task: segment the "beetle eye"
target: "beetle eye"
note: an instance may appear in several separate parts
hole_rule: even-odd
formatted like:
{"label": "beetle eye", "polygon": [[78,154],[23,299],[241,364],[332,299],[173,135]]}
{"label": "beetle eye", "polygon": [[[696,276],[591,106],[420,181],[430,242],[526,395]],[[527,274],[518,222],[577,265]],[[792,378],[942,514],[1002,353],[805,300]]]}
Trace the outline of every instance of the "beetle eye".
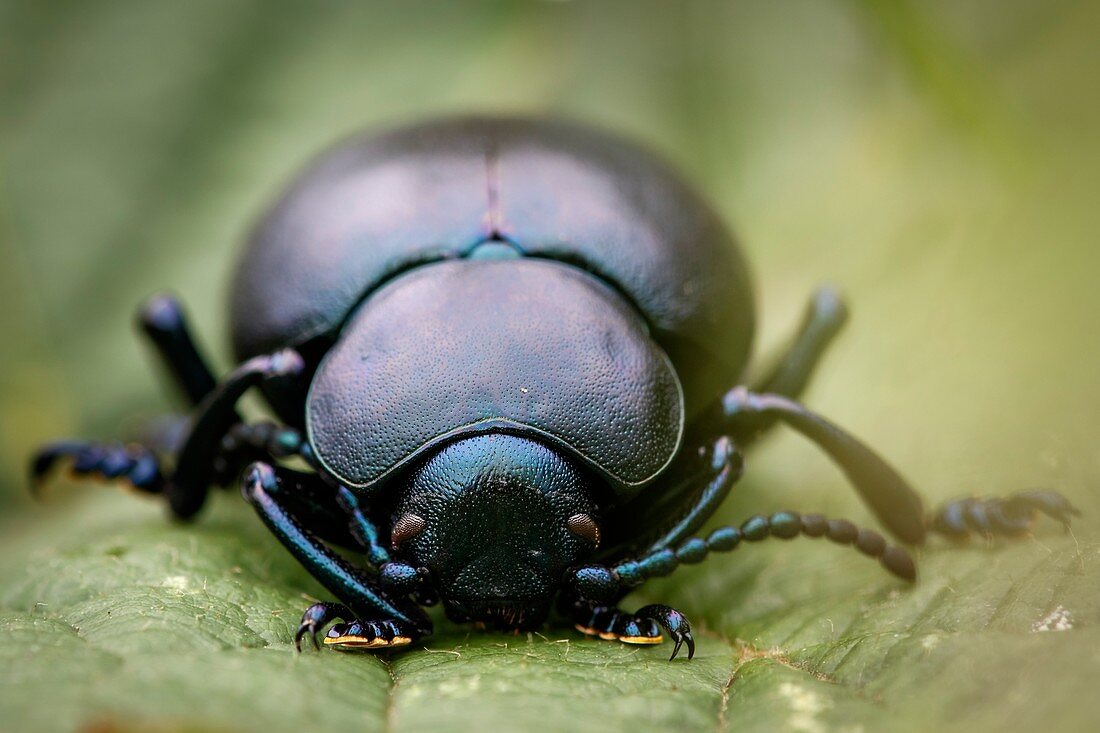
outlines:
{"label": "beetle eye", "polygon": [[403,542],[420,534],[426,527],[426,521],[420,516],[410,513],[405,513],[397,519],[393,526],[391,534],[391,546],[395,551]]}
{"label": "beetle eye", "polygon": [[589,514],[580,513],[570,517],[567,521],[567,526],[570,531],[577,536],[585,540],[597,548],[600,546],[601,538],[601,533],[599,527],[593,518]]}

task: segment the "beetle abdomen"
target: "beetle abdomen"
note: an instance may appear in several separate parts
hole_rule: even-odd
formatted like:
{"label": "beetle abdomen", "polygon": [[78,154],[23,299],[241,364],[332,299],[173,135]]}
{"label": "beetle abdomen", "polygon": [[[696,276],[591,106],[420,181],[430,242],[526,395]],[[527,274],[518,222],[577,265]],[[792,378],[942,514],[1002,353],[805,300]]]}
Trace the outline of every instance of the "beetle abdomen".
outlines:
{"label": "beetle abdomen", "polygon": [[643,149],[607,134],[572,124],[518,120],[468,119],[430,123],[345,143],[319,158],[259,225],[242,260],[233,289],[233,339],[238,356],[243,358],[337,331],[355,305],[392,276],[420,264],[463,256],[478,244],[495,238],[512,242],[523,254],[568,262],[594,274],[619,290],[647,321],[653,337],[669,355],[683,382],[689,416],[739,376],[748,353],[755,320],[747,270],[729,235],[710,207],[661,161]]}
{"label": "beetle abdomen", "polygon": [[505,430],[534,436],[566,448],[608,478],[616,491],[627,492],[645,484],[663,469],[679,447],[684,417],[680,383],[666,355],[648,335],[643,321],[613,290],[581,270],[552,261],[526,258],[503,260],[458,260],[427,265],[392,280],[371,296],[355,314],[317,371],[307,403],[307,424],[311,442],[326,468],[350,486],[369,487],[433,446],[463,434]]}

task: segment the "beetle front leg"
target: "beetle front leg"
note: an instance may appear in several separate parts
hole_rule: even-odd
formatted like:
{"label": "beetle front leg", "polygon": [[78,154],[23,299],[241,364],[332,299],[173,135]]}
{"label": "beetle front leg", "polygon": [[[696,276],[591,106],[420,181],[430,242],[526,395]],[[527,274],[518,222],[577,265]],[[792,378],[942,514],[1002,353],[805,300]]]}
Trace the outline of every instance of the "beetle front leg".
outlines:
{"label": "beetle front leg", "polygon": [[320,472],[320,468],[309,442],[298,429],[268,421],[253,423],[240,422],[233,424],[222,438],[212,466],[213,483],[225,484],[236,480],[243,467],[255,461],[275,461],[290,458],[300,458],[311,468]]}
{"label": "beetle front leg", "polygon": [[317,580],[341,600],[343,604],[316,604],[306,611],[296,637],[297,644],[307,633],[316,646],[316,634],[327,624],[338,619],[349,621],[332,626],[324,640],[325,644],[351,649],[378,649],[405,645],[432,632],[431,622],[415,605],[402,599],[392,599],[366,574],[332,551],[308,530],[288,511],[279,476],[280,470],[263,463],[256,463],[247,469],[242,480],[242,493],[274,535]]}
{"label": "beetle front leg", "polygon": [[695,643],[688,620],[682,613],[668,606],[653,604],[644,607],[633,613],[626,612],[614,606],[582,601],[575,601],[569,613],[577,630],[584,634],[606,640],[616,640],[624,643],[640,645],[660,644],[663,640],[662,628],[675,643],[670,660],[676,659],[683,645],[687,645],[689,661],[694,655]]}
{"label": "beetle front leg", "polygon": [[[693,658],[695,645],[689,621],[683,613],[665,605],[650,605],[631,613],[622,610],[614,604],[634,586],[640,584],[643,579],[622,575],[617,567],[594,565],[574,569],[566,582],[566,589],[562,596],[560,610],[572,620],[576,629],[584,634],[631,644],[659,644],[662,640],[662,628],[675,643],[670,660],[675,658],[684,644],[688,646],[688,659]],[[700,454],[703,464],[702,474],[693,471],[688,483],[694,486],[702,482],[702,487],[680,518],[647,548],[646,554],[663,557],[672,552],[664,548],[677,544],[709,519],[724,500],[734,482],[740,477],[743,467],[741,454],[729,436],[719,436]],[[663,574],[671,572],[675,565],[671,565]],[[660,572],[654,565],[646,565],[651,569]]]}
{"label": "beetle front leg", "polygon": [[573,569],[566,581],[566,587],[559,601],[559,611],[571,619],[576,629],[586,635],[633,644],[649,645],[662,643],[662,628],[675,644],[669,661],[676,658],[683,644],[688,646],[688,659],[693,658],[695,646],[690,624],[685,615],[673,608],[657,604],[648,605],[633,613],[621,610],[614,604],[631,588],[614,568],[600,565],[592,565]]}
{"label": "beetle front leg", "polygon": [[[283,482],[294,481],[294,491],[285,492],[285,508],[302,519],[307,519],[311,527],[325,529],[324,539],[348,547],[352,547],[364,552],[370,565],[379,571],[382,585],[398,594],[407,595],[419,589],[419,574],[409,566],[392,560],[390,553],[383,544],[380,532],[361,506],[356,494],[342,485],[333,486],[318,473],[302,473],[281,467],[280,476]],[[300,455],[309,445],[303,441],[295,451],[293,439],[279,438],[282,448],[291,455]],[[282,450],[271,448],[266,455],[280,457]],[[270,426],[279,433],[287,431],[297,433],[293,429]]]}
{"label": "beetle front leg", "polygon": [[355,618],[355,614],[344,604],[323,602],[315,604],[305,611],[295,636],[295,648],[301,653],[301,639],[308,637],[316,650],[321,650],[318,635],[324,628],[335,621],[342,622],[333,624],[324,637],[323,643],[341,649],[379,649],[406,646],[422,634],[397,620],[363,621]]}

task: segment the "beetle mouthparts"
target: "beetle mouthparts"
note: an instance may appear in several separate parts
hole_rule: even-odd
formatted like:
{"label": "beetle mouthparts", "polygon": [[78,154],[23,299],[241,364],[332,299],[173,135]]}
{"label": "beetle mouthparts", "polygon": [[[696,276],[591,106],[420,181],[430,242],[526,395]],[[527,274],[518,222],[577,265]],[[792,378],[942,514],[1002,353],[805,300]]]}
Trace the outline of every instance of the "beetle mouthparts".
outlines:
{"label": "beetle mouthparts", "polygon": [[451,620],[462,623],[471,622],[483,624],[488,627],[500,630],[528,630],[537,628],[543,624],[547,615],[547,609],[534,605],[529,601],[522,601],[507,599],[474,599],[463,601],[444,601],[446,613]]}

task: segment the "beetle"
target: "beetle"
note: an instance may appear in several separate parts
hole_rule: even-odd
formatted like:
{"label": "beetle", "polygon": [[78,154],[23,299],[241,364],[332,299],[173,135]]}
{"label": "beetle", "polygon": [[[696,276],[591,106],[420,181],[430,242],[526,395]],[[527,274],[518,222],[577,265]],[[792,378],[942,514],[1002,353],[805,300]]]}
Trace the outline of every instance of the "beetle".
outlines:
{"label": "beetle", "polygon": [[[315,160],[261,219],[245,248],[231,289],[231,337],[240,365],[218,382],[191,335],[181,305],[171,296],[155,296],[138,312],[140,325],[195,408],[181,440],[127,446],[65,440],[42,447],[31,465],[36,485],[58,461],[68,461],[74,473],[127,482],[142,492],[163,496],[175,518],[188,519],[201,510],[210,485],[240,482],[243,495],[277,539],[339,600],[307,608],[295,637],[346,649],[385,649],[408,645],[433,631],[423,607],[440,601],[448,618],[506,629],[537,629],[555,608],[584,634],[635,644],[657,644],[667,635],[692,658],[695,643],[685,615],[663,604],[626,612],[617,605],[632,588],[681,566],[769,537],[822,536],[856,548],[905,581],[915,580],[916,568],[908,551],[844,520],[783,511],[695,536],[742,474],[744,449],[777,422],[799,432],[831,456],[891,535],[915,546],[932,530],[952,537],[1025,534],[1041,512],[1067,523],[1076,510],[1055,491],[1027,491],[1005,498],[964,499],[926,516],[920,497],[884,459],[844,430],[795,401],[848,315],[842,298],[829,287],[816,292],[786,355],[751,389],[742,383],[756,324],[752,286],[743,256],[717,214],[667,163],[629,141],[573,123],[509,118],[464,118],[430,122],[346,141]],[[236,411],[237,399],[254,386],[261,390],[280,422],[247,423]],[[351,548],[364,558],[355,565],[332,548]]]}

